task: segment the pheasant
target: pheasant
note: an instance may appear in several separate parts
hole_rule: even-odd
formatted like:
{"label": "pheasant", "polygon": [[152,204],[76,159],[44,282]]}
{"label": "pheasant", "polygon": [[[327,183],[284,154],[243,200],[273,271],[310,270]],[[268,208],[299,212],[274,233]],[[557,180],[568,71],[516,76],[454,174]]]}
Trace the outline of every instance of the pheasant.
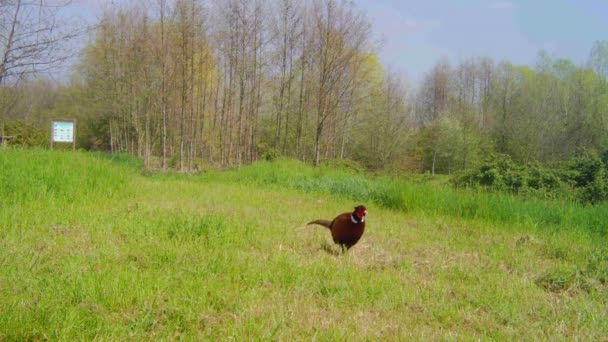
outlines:
{"label": "pheasant", "polygon": [[365,217],[367,214],[366,206],[360,205],[355,207],[353,213],[347,212],[339,215],[331,221],[323,219],[319,219],[308,223],[308,225],[315,224],[323,226],[327,228],[331,231],[332,237],[334,242],[344,248],[348,249],[356,244],[364,233],[365,225]]}

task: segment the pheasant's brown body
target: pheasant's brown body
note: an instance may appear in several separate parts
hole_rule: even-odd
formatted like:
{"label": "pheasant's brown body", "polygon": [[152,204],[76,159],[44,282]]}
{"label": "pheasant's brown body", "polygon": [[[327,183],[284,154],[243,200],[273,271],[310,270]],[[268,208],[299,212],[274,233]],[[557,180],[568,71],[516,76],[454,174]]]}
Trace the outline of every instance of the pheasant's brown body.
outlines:
{"label": "pheasant's brown body", "polygon": [[313,221],[307,224],[316,224],[324,226],[331,230],[332,237],[334,242],[348,249],[355,245],[359,241],[365,230],[365,222],[364,217],[366,212],[365,208],[361,206],[364,209],[359,209],[361,213],[358,217],[357,211],[359,207],[355,208],[355,213],[344,213],[339,215],[331,221],[322,219]]}

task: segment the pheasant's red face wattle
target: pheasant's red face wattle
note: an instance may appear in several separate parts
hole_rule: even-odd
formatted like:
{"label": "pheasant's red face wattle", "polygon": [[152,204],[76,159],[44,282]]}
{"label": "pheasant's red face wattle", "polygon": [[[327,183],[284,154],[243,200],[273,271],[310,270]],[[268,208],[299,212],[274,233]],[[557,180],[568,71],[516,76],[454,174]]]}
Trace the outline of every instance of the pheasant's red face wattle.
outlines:
{"label": "pheasant's red face wattle", "polygon": [[357,217],[361,219],[362,218],[367,214],[367,211],[365,207],[363,206],[358,206],[357,208],[356,206],[355,214]]}

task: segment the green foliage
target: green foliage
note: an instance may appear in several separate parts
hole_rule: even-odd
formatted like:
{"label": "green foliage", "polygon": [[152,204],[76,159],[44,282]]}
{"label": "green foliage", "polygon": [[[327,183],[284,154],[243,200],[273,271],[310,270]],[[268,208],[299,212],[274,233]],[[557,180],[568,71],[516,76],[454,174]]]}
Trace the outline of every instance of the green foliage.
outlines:
{"label": "green foliage", "polygon": [[280,157],[280,153],[277,149],[273,148],[270,148],[268,149],[262,153],[262,160],[269,161],[273,161],[279,158]]}
{"label": "green foliage", "polygon": [[606,166],[602,160],[597,154],[586,151],[582,151],[579,156],[575,157],[566,164],[567,170],[565,179],[574,185],[577,192],[577,197],[582,201],[592,203],[598,203],[604,201],[608,198],[608,176],[606,172]]}
{"label": "green foliage", "polygon": [[515,163],[508,155],[496,155],[486,160],[479,168],[470,170],[456,175],[452,180],[456,186],[479,187],[496,191],[505,192],[530,196],[554,198],[558,197],[565,192],[565,186],[560,179],[560,175],[558,171],[543,166],[536,162],[523,165]]}
{"label": "green foliage", "polygon": [[441,118],[424,127],[419,131],[417,144],[422,147],[421,153],[425,164],[425,169],[432,172],[448,174],[452,172],[460,166],[458,162],[458,152],[464,149],[459,138],[461,131],[461,127],[457,121],[447,118]]}
{"label": "green foliage", "polygon": [[15,137],[8,144],[12,146],[31,147],[48,147],[50,139],[49,132],[38,128],[30,124],[18,121],[12,121],[5,124],[4,131],[5,135]]}
{"label": "green foliage", "polygon": [[515,163],[509,156],[503,155],[495,156],[489,159],[480,167],[460,174],[453,178],[453,183],[457,186],[462,186],[475,188],[479,187],[493,191],[506,192],[528,196],[544,198],[560,198],[595,204],[605,201],[608,197],[608,184],[607,167],[603,160],[595,153],[584,151],[564,163],[557,164],[552,169],[537,162],[522,164]]}

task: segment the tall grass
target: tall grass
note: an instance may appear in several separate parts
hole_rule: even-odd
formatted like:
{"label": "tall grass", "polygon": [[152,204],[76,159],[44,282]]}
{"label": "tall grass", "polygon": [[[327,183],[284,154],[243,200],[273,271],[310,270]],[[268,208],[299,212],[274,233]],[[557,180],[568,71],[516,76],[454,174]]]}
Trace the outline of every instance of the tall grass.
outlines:
{"label": "tall grass", "polygon": [[352,200],[357,203],[372,203],[387,208],[407,212],[423,212],[433,216],[442,215],[456,218],[475,219],[503,225],[526,226],[535,226],[551,229],[563,229],[578,230],[602,236],[608,235],[608,204],[590,206],[564,200],[528,199],[514,195],[492,193],[481,190],[457,189],[446,184],[433,184],[410,177],[403,179],[385,176],[372,176],[344,170],[338,170],[325,167],[314,168],[298,161],[288,160],[280,160],[272,162],[263,162],[223,172],[216,171],[206,173],[202,179],[251,183],[265,186],[273,185],[321,195],[341,196]]}
{"label": "tall grass", "polygon": [[[99,196],[112,197],[125,192],[127,187],[128,175],[132,173],[137,159],[121,156],[112,157],[105,154],[91,154],[84,152],[49,151],[40,149],[9,149],[0,151],[0,205],[5,206],[15,204],[27,203],[33,201],[58,201],[69,203]],[[118,167],[109,167],[110,163],[119,160]]]}
{"label": "tall grass", "polygon": [[[424,213],[433,216],[440,215],[458,218],[481,220],[490,223],[517,226],[534,226],[546,229],[559,229],[578,230],[600,236],[608,236],[608,203],[592,206],[564,200],[527,199],[513,195],[493,193],[481,190],[457,189],[446,184],[435,184],[413,177],[403,178],[383,176],[375,176],[323,166],[315,168],[295,160],[280,160],[272,162],[261,162],[235,169],[224,171],[207,171],[199,179],[203,181],[219,181],[267,186],[285,187],[311,194],[338,196],[352,200],[353,204],[370,203],[386,208],[405,212]],[[127,156],[38,150],[10,150],[0,151],[0,206],[37,200],[63,201],[69,203],[97,196],[110,197],[119,195],[129,190],[128,175],[142,167],[140,160]],[[164,175],[160,177],[186,177],[175,175]]]}

